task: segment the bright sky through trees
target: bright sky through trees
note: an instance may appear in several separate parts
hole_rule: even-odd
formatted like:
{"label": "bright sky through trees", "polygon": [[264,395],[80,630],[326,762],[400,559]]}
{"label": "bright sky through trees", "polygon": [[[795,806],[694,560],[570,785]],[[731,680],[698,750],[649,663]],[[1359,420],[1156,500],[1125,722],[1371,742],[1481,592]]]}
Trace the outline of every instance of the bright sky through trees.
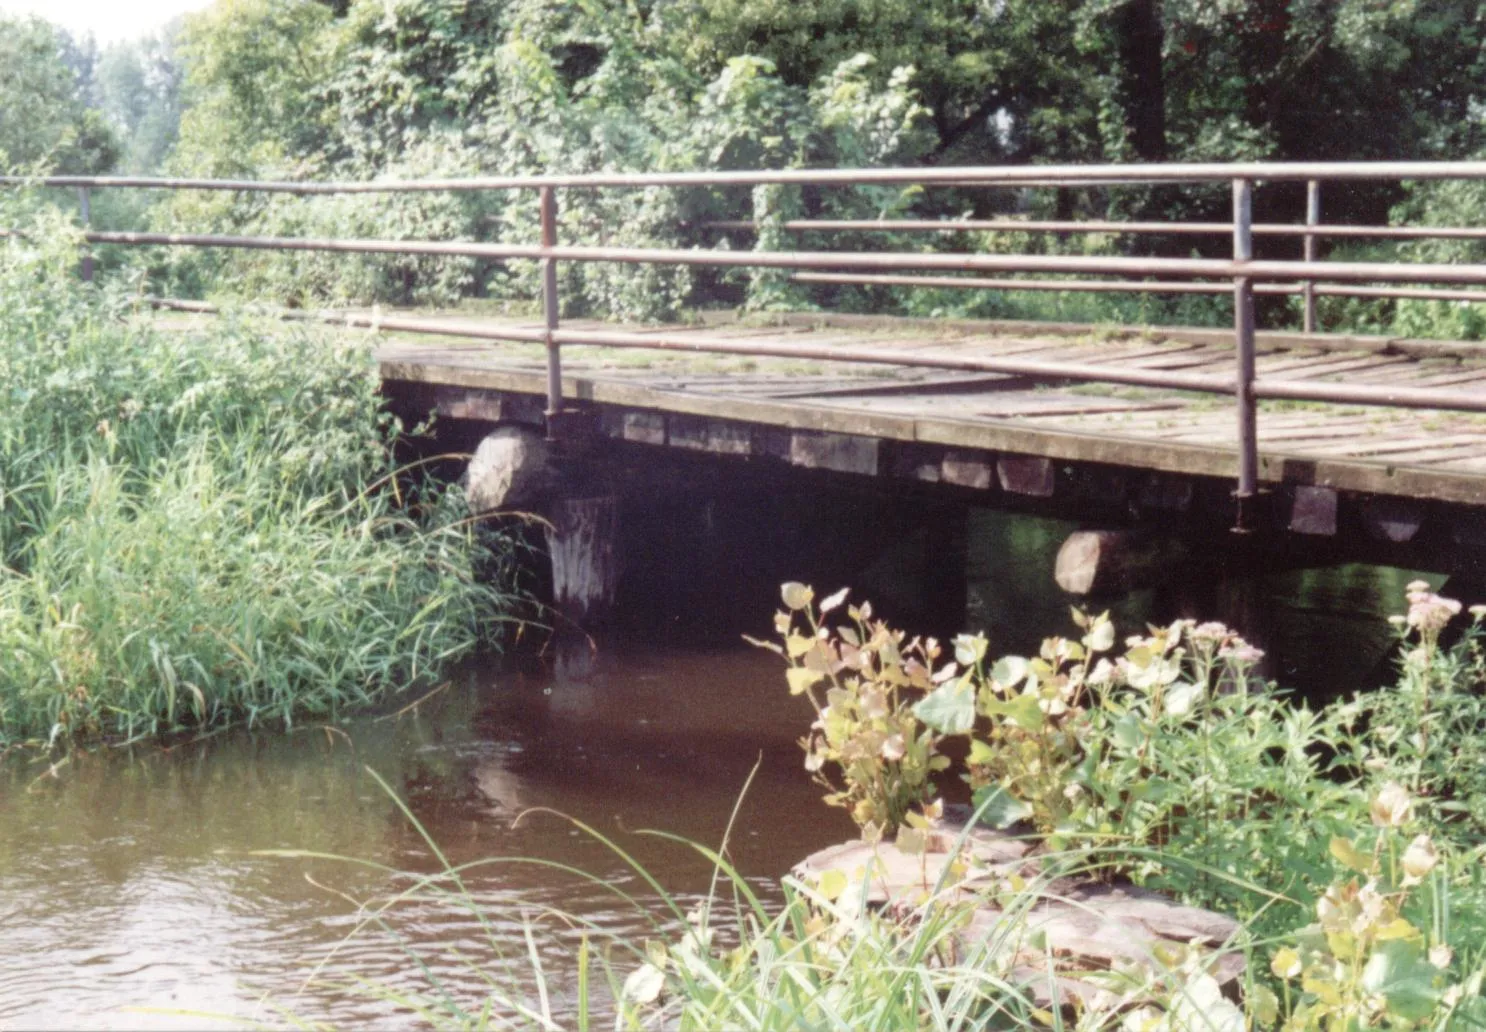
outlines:
{"label": "bright sky through trees", "polygon": [[100,44],[134,39],[152,32],[178,15],[208,6],[209,0],[54,0],[0,0],[0,14],[21,15],[38,15],[60,25],[78,38],[91,32]]}

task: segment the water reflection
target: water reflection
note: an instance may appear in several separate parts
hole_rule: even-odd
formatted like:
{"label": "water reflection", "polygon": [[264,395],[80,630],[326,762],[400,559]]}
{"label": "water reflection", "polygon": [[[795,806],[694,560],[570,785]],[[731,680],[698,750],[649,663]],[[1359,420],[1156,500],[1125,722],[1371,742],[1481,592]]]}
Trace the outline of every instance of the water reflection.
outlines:
{"label": "water reflection", "polygon": [[1035,649],[1044,636],[1070,633],[1069,604],[1077,603],[1110,609],[1117,626],[1132,633],[1148,622],[1163,623],[1179,617],[1224,620],[1267,651],[1264,675],[1318,703],[1385,683],[1391,675],[1395,638],[1386,617],[1403,610],[1404,586],[1413,579],[1424,579],[1437,589],[1446,582],[1441,576],[1397,568],[1358,564],[1275,572],[1236,570],[1221,580],[1196,585],[1181,582],[1089,603],[1063,594],[1052,586],[1050,575],[1058,549],[1077,524],[985,510],[972,510],[969,549],[968,626],[986,629],[998,651],[1023,652]]}

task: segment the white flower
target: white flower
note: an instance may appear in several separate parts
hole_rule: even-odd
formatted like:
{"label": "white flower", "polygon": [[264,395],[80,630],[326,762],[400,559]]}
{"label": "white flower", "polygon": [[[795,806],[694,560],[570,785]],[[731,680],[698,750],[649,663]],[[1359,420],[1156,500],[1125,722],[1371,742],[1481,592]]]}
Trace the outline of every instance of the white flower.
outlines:
{"label": "white flower", "polygon": [[1389,781],[1383,785],[1370,805],[1370,814],[1373,825],[1381,827],[1399,827],[1411,820],[1413,815],[1412,802],[1407,789],[1395,782]]}
{"label": "white flower", "polygon": [[1405,873],[1404,885],[1416,884],[1424,879],[1438,862],[1438,855],[1428,835],[1418,835],[1404,852],[1402,864]]}
{"label": "white flower", "polygon": [[1425,632],[1436,632],[1444,628],[1452,617],[1459,614],[1462,608],[1460,601],[1425,592],[1411,592],[1408,596],[1410,607],[1406,618],[1409,626]]}

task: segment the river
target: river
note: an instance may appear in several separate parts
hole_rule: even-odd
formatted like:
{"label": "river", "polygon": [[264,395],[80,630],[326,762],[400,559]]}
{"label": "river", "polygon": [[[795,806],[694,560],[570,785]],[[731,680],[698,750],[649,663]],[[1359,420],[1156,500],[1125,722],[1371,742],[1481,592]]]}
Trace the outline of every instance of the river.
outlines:
{"label": "river", "polygon": [[[686,906],[707,889],[712,866],[694,850],[638,832],[653,827],[716,847],[739,803],[728,852],[765,897],[777,899],[776,879],[803,855],[852,834],[844,814],[825,808],[801,766],[795,741],[810,720],[807,704],[786,694],[777,657],[741,644],[660,652],[636,642],[611,647],[581,674],[565,675],[539,660],[470,662],[416,709],[293,728],[237,729],[203,738],[78,752],[58,768],[15,754],[0,763],[0,1028],[197,1028],[211,1015],[279,1023],[285,1014],[347,1026],[406,1026],[408,1017],[390,997],[405,992],[435,1002],[441,989],[478,998],[482,977],[531,982],[525,930],[528,925],[561,1006],[580,932],[554,915],[559,911],[630,939],[654,935],[655,897],[625,860],[572,822],[584,822],[628,851]],[[1368,566],[1267,577],[1251,594],[1265,612],[1275,676],[1319,697],[1375,683],[1389,642],[1385,621],[1410,573]],[[1065,626],[1067,601],[1043,586],[1062,526],[1019,522],[1016,548],[971,548],[970,617],[1009,651]],[[372,775],[386,782],[454,865],[486,858],[547,858],[587,871],[592,882],[536,863],[497,863],[469,870],[464,885],[490,923],[447,901],[416,899],[392,910],[387,927],[358,927],[356,902],[400,891],[409,882],[386,869],[431,873],[438,866],[421,835]],[[1124,625],[1160,613],[1160,598],[1133,595],[1115,607]],[[274,850],[334,854],[348,861],[277,855]],[[744,631],[767,628],[766,603]],[[638,897],[638,910],[615,891]]]}

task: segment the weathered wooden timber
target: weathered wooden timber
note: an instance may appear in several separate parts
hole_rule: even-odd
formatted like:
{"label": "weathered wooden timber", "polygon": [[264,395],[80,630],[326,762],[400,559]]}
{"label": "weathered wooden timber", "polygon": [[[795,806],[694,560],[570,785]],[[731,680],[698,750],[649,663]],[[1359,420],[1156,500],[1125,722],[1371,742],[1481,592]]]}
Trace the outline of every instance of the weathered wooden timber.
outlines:
{"label": "weathered wooden timber", "polygon": [[[1089,1002],[1109,987],[1098,982],[1113,970],[1149,969],[1155,985],[1161,983],[1162,959],[1190,949],[1201,950],[1205,967],[1223,989],[1236,994],[1246,966],[1238,941],[1242,927],[1232,917],[1178,904],[1166,896],[1131,885],[1051,875],[1038,859],[1034,841],[978,827],[966,832],[962,822],[948,820],[928,835],[928,849],[923,854],[907,854],[890,841],[871,844],[857,840],[820,850],[796,865],[793,874],[808,886],[817,886],[828,872],[838,872],[867,905],[909,921],[932,907],[967,907],[971,916],[954,934],[956,950],[963,959],[982,949],[1011,964],[1012,978],[1041,1006]],[[1142,1001],[1137,991],[1129,999],[1132,1006]]]}
{"label": "weathered wooden timber", "polygon": [[1186,549],[1183,540],[1135,530],[1080,530],[1070,535],[1060,549],[1055,562],[1054,579],[1062,590],[1073,595],[1106,595],[1155,586],[1179,572],[1185,558]]}
{"label": "weathered wooden timber", "polygon": [[[1117,330],[979,322],[937,323],[896,319],[807,315],[747,324],[710,315],[700,326],[636,328],[674,343],[769,340],[810,352],[801,359],[568,347],[561,389],[572,412],[586,414],[597,441],[874,479],[886,489],[952,492],[972,502],[1040,512],[1114,528],[1131,525],[1232,524],[1231,482],[1238,463],[1233,405],[1223,398],[1156,389],[1035,380],[1028,376],[834,362],[814,357],[835,347],[952,355],[1023,356],[1113,369],[1124,366],[1218,375],[1232,370],[1232,345],[1216,330]],[[1321,562],[1363,558],[1449,572],[1481,565],[1481,551],[1457,543],[1482,539],[1486,520],[1486,416],[1317,403],[1259,402],[1260,537],[1294,539]],[[447,319],[456,338],[466,326],[478,345],[441,337],[387,343],[378,354],[385,390],[405,409],[465,421],[544,426],[545,371],[538,348],[498,342],[503,331],[521,340],[537,323],[483,318]],[[1449,383],[1452,390],[1486,395],[1486,350],[1477,344],[1301,334],[1259,334],[1258,374],[1344,385]]]}

